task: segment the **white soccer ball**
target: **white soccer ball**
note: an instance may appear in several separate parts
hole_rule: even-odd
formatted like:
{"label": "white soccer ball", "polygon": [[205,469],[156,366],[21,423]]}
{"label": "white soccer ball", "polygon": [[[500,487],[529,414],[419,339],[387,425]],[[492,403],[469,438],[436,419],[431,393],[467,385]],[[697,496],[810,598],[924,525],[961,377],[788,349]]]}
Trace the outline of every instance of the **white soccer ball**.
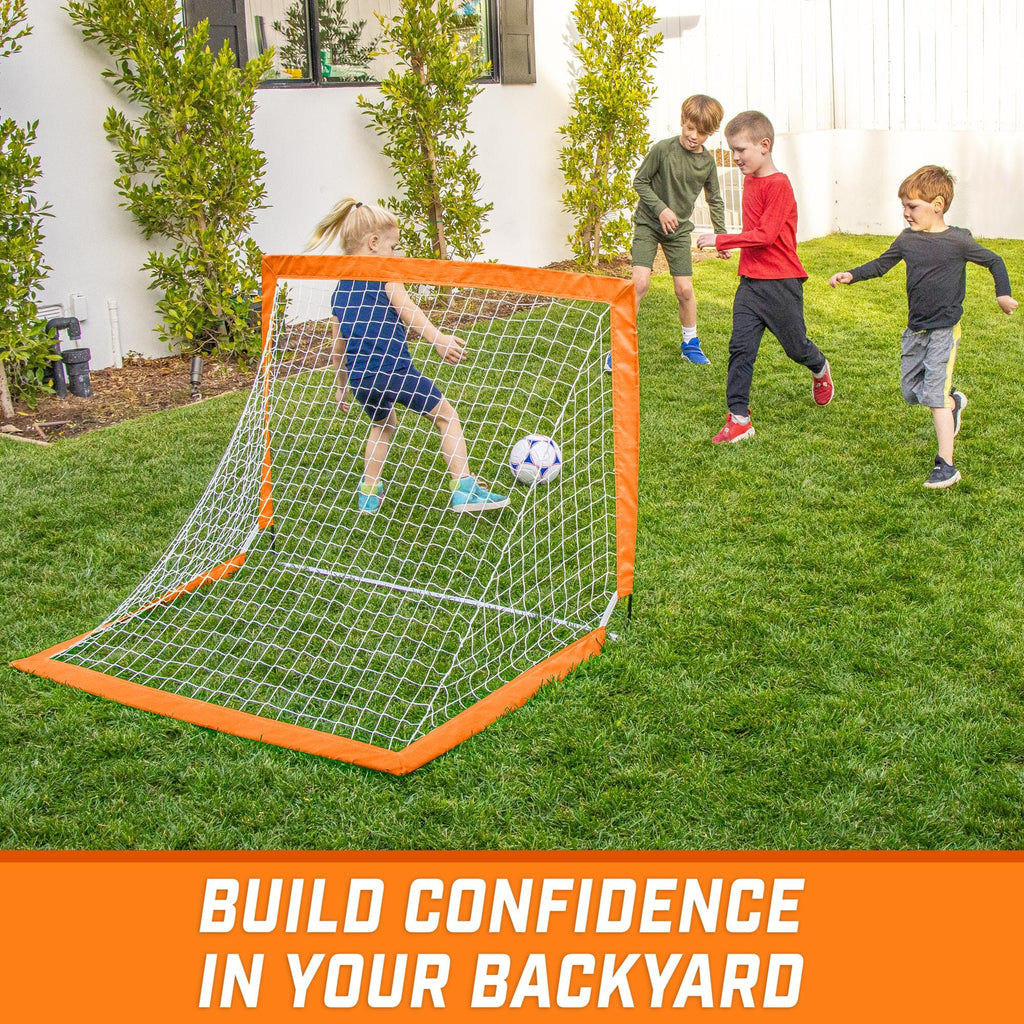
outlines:
{"label": "white soccer ball", "polygon": [[517,482],[529,485],[539,482],[548,482],[557,477],[561,469],[562,459],[560,449],[552,438],[539,434],[530,434],[520,440],[512,447],[509,458],[509,465],[513,476]]}
{"label": "white soccer ball", "polygon": [[605,373],[610,374],[612,373],[612,360],[611,353],[608,353],[604,361],[603,367]]}

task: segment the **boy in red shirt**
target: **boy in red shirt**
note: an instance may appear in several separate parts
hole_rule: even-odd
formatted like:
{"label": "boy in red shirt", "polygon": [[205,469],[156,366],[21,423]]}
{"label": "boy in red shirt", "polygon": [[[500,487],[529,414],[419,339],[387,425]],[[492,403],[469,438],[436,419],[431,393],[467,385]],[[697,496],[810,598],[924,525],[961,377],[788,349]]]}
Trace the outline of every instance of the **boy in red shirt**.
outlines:
{"label": "boy in red shirt", "polygon": [[743,203],[743,231],[739,234],[704,234],[696,241],[699,248],[740,249],[739,272],[741,280],[734,299],[727,379],[728,414],[724,428],[712,439],[715,444],[739,442],[755,435],[748,406],[753,369],[761,339],[766,328],[774,334],[790,358],[813,372],[813,400],[822,407],[831,401],[834,391],[827,359],[807,337],[803,311],[803,283],[807,276],[796,252],[797,207],[791,182],[772,162],[774,131],[769,118],[757,111],[746,111],[732,118],[724,130],[735,164],[744,176]]}

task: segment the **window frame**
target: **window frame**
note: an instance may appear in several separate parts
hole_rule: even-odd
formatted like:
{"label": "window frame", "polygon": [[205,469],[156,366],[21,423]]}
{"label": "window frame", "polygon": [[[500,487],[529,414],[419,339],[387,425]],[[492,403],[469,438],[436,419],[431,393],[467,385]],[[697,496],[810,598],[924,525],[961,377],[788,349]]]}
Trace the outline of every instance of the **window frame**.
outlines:
{"label": "window frame", "polygon": [[[267,80],[259,84],[258,89],[361,88],[380,86],[378,78],[365,81],[340,81],[328,79],[323,76],[319,60],[312,57],[320,52],[317,0],[302,0],[306,9],[309,49],[307,54],[312,74],[310,78],[297,79],[281,77]],[[499,0],[484,0],[489,31],[486,36],[490,73],[475,80],[480,84],[501,84],[500,54],[500,34],[499,25],[500,7]]]}

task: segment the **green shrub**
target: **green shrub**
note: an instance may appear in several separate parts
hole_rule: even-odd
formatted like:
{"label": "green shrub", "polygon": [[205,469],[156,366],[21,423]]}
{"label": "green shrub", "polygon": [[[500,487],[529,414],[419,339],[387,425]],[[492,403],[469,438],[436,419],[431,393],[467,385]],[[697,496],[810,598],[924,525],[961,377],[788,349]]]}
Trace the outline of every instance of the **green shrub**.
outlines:
{"label": "green shrub", "polygon": [[163,293],[156,306],[161,316],[160,337],[172,348],[194,353],[212,349],[246,360],[258,349],[258,335],[249,318],[252,294],[259,292],[260,252],[247,234],[265,197],[263,153],[254,147],[252,125],[257,84],[270,73],[274,52],[268,51],[239,68],[227,44],[216,55],[208,48],[208,21],[189,31],[181,22],[179,0],[90,0],[68,3],[68,11],[87,39],[102,44],[112,57],[113,69],[103,73],[140,113],[135,121],[111,107],[103,123],[121,172],[115,184],[147,240],[156,236],[173,244],[170,251],[152,251],[144,267],[152,275],[151,287]]}
{"label": "green shrub", "polygon": [[[48,269],[43,263],[41,225],[45,210],[35,195],[35,186],[40,173],[40,160],[30,152],[36,136],[37,121],[22,125],[9,118],[0,117],[0,416],[12,416],[11,396],[20,396],[32,401],[43,389],[43,374],[51,358],[50,347],[36,305],[35,294]],[[32,30],[23,24],[25,17],[25,0],[0,0],[0,58],[20,50],[20,40]]]}
{"label": "green shrub", "polygon": [[406,254],[417,257],[473,259],[482,252],[483,219],[493,206],[477,202],[481,176],[471,165],[477,149],[467,139],[469,108],[481,87],[474,82],[489,70],[475,36],[466,38],[468,16],[457,11],[450,0],[400,0],[400,13],[390,20],[379,16],[383,31],[380,53],[393,56],[397,65],[381,82],[382,102],[374,104],[360,96],[359,105],[366,112],[375,131],[386,139],[383,149],[405,194],[382,201],[399,216]]}
{"label": "green shrub", "polygon": [[563,195],[563,208],[576,219],[569,242],[575,256],[586,268],[593,268],[602,256],[614,256],[628,245],[631,235],[630,221],[625,211],[637,201],[631,184],[636,168],[650,144],[647,123],[647,111],[655,92],[653,71],[656,53],[662,42],[661,33],[649,33],[656,16],[655,9],[639,0],[577,0],[572,14],[580,37],[573,49],[578,62],[569,122],[558,131],[567,139],[560,152],[560,165],[567,187]]}

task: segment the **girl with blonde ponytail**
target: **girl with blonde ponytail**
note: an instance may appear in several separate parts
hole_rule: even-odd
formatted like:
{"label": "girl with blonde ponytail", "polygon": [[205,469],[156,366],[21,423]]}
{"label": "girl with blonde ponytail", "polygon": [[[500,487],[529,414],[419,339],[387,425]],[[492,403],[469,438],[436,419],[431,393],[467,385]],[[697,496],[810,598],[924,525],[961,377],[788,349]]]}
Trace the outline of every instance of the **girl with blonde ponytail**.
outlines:
{"label": "girl with blonde ponytail", "polygon": [[[402,283],[353,280],[340,280],[332,294],[333,365],[337,372],[337,399],[343,411],[347,411],[346,390],[350,391],[371,421],[364,456],[364,473],[356,496],[359,512],[376,513],[383,501],[383,468],[398,425],[395,404],[401,405],[429,419],[441,435],[441,449],[451,480],[450,508],[459,512],[477,512],[506,507],[510,499],[489,491],[470,473],[465,439],[458,414],[434,383],[414,366],[407,342],[409,332],[430,342],[444,361],[456,366],[464,357],[466,341],[439,330],[413,301]],[[392,257],[398,252],[399,224],[392,212],[347,197],[341,201],[316,225],[307,248],[323,248],[336,243],[346,255]]]}

